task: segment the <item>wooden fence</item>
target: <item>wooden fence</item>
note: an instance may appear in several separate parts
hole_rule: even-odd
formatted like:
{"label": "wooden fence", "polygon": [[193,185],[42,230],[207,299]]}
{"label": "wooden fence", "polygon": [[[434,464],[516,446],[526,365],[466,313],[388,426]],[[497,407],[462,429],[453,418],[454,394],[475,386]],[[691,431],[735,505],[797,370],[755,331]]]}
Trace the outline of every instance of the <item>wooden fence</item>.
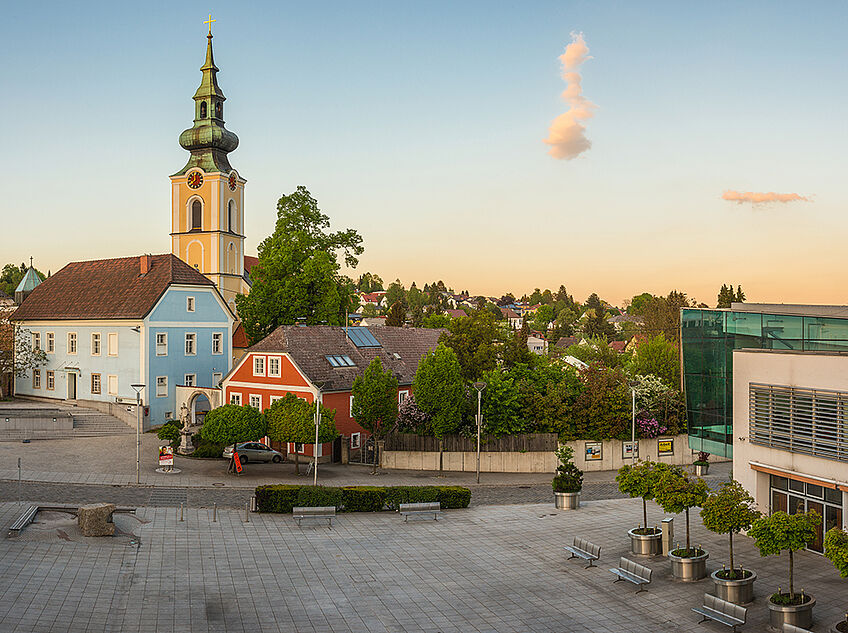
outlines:
{"label": "wooden fence", "polygon": [[[481,452],[554,452],[557,448],[557,434],[523,434],[496,438],[488,436],[481,436]],[[421,436],[414,434],[392,434],[386,437],[384,451],[410,451],[437,452],[439,448],[439,439],[431,436]],[[468,437],[457,435],[451,435],[443,437],[443,451],[448,452],[476,452],[476,437]]]}

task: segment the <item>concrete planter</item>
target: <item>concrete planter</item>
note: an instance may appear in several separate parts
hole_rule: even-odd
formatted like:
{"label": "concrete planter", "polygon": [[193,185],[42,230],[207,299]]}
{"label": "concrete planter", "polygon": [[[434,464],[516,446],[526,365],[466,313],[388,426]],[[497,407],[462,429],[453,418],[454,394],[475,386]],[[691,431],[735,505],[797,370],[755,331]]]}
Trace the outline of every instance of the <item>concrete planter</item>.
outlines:
{"label": "concrete planter", "polygon": [[848,633],[848,618],[845,620],[841,621],[833,625],[830,630],[830,633]]}
{"label": "concrete planter", "polygon": [[769,616],[769,627],[773,630],[780,631],[784,631],[784,624],[790,624],[807,629],[811,628],[813,620],[812,613],[813,608],[816,604],[816,600],[813,596],[807,595],[807,602],[801,605],[777,605],[768,600]]}
{"label": "concrete planter", "polygon": [[662,550],[662,530],[658,528],[650,528],[656,533],[650,534],[640,534],[636,533],[637,527],[628,531],[631,541],[631,553],[636,555],[653,556],[660,554]]}
{"label": "concrete planter", "polygon": [[677,556],[669,551],[668,557],[671,562],[673,577],[684,582],[694,582],[707,577],[706,564],[709,554],[706,552],[698,556],[686,557]]}
{"label": "concrete planter", "polygon": [[748,577],[734,580],[720,578],[716,575],[723,570],[718,570],[710,574],[715,586],[715,595],[720,599],[740,605],[745,605],[751,603],[754,598],[754,592],[753,585],[757,578],[757,574],[747,569],[752,575]]}
{"label": "concrete planter", "polygon": [[709,464],[703,465],[698,464],[694,464],[694,472],[696,476],[701,477],[706,476],[709,471]]}
{"label": "concrete planter", "polygon": [[555,498],[555,508],[563,510],[573,510],[579,508],[579,492],[554,492]]}

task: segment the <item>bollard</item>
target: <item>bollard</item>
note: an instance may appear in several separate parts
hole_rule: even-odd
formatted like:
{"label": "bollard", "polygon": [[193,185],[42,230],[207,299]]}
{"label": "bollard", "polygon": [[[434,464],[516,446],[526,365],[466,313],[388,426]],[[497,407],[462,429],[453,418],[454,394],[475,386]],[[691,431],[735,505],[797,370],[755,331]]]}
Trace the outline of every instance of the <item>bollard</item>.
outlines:
{"label": "bollard", "polygon": [[673,549],[671,545],[673,541],[674,532],[673,528],[674,524],[674,517],[667,517],[662,520],[662,552],[663,556],[668,556],[669,551]]}
{"label": "bollard", "polygon": [[217,504],[213,504],[213,517],[212,521],[215,522],[217,522]]}
{"label": "bollard", "polygon": [[22,464],[21,459],[19,456],[17,460],[18,470],[18,506],[20,506],[22,501],[21,491],[22,471]]}
{"label": "bollard", "polygon": [[181,501],[180,506],[180,516],[179,521],[182,522],[184,521],[184,505]]}
{"label": "bollard", "polygon": [[248,523],[250,522],[249,515],[249,502],[245,502],[245,522]]}

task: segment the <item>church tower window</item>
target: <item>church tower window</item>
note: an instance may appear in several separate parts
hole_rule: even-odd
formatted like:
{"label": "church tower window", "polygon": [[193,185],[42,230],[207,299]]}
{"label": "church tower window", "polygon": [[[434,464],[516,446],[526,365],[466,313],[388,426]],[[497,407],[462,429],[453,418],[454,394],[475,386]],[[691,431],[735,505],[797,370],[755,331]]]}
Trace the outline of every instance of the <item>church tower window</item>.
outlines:
{"label": "church tower window", "polygon": [[215,103],[215,117],[219,119],[222,119],[222,102],[219,101]]}
{"label": "church tower window", "polygon": [[207,104],[205,101],[200,103],[200,118],[204,120],[207,116]]}
{"label": "church tower window", "polygon": [[230,200],[228,206],[228,232],[233,233],[237,233],[236,214],[235,200]]}
{"label": "church tower window", "polygon": [[202,230],[202,203],[198,200],[194,200],[192,204],[191,211],[191,230]]}

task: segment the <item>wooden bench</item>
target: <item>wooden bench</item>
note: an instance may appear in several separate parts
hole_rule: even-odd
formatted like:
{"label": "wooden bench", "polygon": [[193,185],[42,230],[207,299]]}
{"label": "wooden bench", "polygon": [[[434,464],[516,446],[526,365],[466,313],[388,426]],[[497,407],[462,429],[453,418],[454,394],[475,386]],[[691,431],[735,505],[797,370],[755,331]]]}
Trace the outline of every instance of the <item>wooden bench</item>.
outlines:
{"label": "wooden bench", "polygon": [[32,523],[39,509],[39,505],[30,505],[18,516],[9,529],[8,536],[13,537],[18,536],[23,529]]}
{"label": "wooden bench", "polygon": [[332,527],[332,521],[336,514],[336,509],[333,505],[328,507],[293,507],[293,518],[297,520],[299,527],[302,519],[309,519],[313,518],[320,519],[327,519],[329,527]]}
{"label": "wooden bench", "polygon": [[572,546],[564,546],[565,550],[571,553],[568,559],[575,558],[586,560],[589,564],[584,568],[595,567],[594,562],[599,559],[601,549],[600,546],[595,545],[587,540],[578,537],[574,537]]}
{"label": "wooden bench", "polygon": [[745,624],[747,615],[747,608],[721,599],[705,592],[704,597],[703,606],[692,608],[693,611],[703,616],[701,623],[709,620],[713,620],[730,627],[736,633],[736,627]]}
{"label": "wooden bench", "polygon": [[619,577],[614,582],[625,580],[639,586],[638,592],[645,591],[644,586],[651,583],[652,570],[649,568],[624,557],[621,557],[619,567],[608,570]]}
{"label": "wooden bench", "polygon": [[799,626],[787,623],[784,623],[783,628],[783,633],[813,633],[809,629],[803,628]]}
{"label": "wooden bench", "polygon": [[405,522],[407,522],[410,516],[433,514],[433,520],[438,520],[438,517],[441,513],[440,502],[421,502],[419,503],[407,503],[399,504],[399,511],[401,515],[405,517]]}

